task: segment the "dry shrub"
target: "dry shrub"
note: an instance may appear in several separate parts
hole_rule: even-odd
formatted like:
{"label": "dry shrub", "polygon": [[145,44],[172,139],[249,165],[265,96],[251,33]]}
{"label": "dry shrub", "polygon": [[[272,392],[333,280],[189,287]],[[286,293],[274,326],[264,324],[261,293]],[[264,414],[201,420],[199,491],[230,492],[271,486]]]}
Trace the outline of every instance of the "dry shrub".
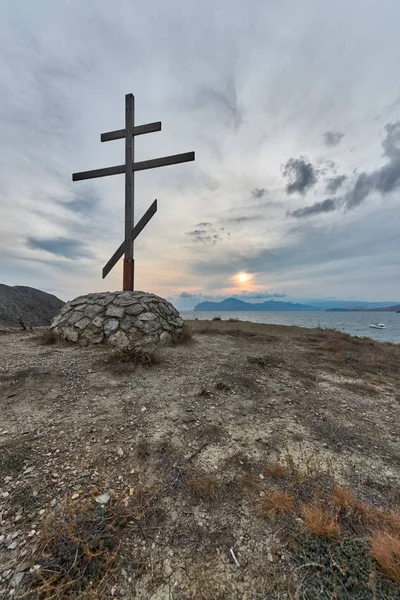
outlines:
{"label": "dry shrub", "polygon": [[121,542],[118,530],[122,523],[120,515],[113,514],[109,507],[103,509],[91,499],[85,499],[77,505],[68,498],[55,511],[50,513],[44,521],[40,546],[35,557],[35,564],[41,567],[33,572],[28,583],[28,588],[35,598],[78,598],[90,593],[98,599],[113,577]]}
{"label": "dry shrub", "polygon": [[385,575],[393,581],[400,585],[400,537],[391,536],[389,533],[375,532],[371,538],[371,554],[380,566]]}
{"label": "dry shrub", "polygon": [[139,366],[150,367],[159,363],[160,361],[159,349],[157,345],[143,344],[134,344],[136,345],[113,351],[106,360],[106,364],[116,373],[123,373],[131,367]]}
{"label": "dry shrub", "polygon": [[247,356],[248,363],[254,364],[261,367],[277,367],[282,365],[282,359],[274,355],[264,356]]}
{"label": "dry shrub", "polygon": [[337,519],[337,515],[332,515],[330,511],[323,505],[313,502],[314,503],[303,504],[301,507],[301,512],[305,527],[316,536],[329,539],[338,537],[340,533],[340,526]]}
{"label": "dry shrub", "polygon": [[190,478],[187,483],[187,485],[190,491],[195,498],[205,501],[216,501],[220,496],[222,487],[221,483],[216,476],[208,474],[201,474]]}
{"label": "dry shrub", "polygon": [[192,342],[193,340],[193,336],[191,328],[189,327],[187,323],[184,323],[182,327],[177,334],[174,334],[170,342],[174,345],[184,344],[188,344]]}
{"label": "dry shrub", "polygon": [[265,518],[273,516],[283,516],[291,514],[293,512],[295,505],[295,497],[287,492],[280,490],[274,490],[274,491],[267,493],[262,500],[260,508],[260,514]]}
{"label": "dry shrub", "polygon": [[39,343],[43,345],[51,345],[55,344],[58,340],[58,337],[53,330],[49,329],[45,329],[39,337]]}
{"label": "dry shrub", "polygon": [[283,465],[277,462],[273,463],[270,463],[265,466],[263,470],[263,473],[268,476],[273,478],[274,479],[279,479],[283,478],[286,474],[287,472],[287,468]]}

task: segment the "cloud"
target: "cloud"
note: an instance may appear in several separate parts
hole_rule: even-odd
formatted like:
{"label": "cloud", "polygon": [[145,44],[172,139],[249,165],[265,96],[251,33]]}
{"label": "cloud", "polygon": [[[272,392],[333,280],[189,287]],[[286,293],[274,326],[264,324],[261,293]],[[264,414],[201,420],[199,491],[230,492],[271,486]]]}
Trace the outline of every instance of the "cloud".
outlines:
{"label": "cloud", "polygon": [[263,215],[257,214],[253,215],[241,216],[235,217],[231,217],[227,219],[224,220],[224,222],[229,223],[241,223],[255,221],[261,220],[259,219],[263,217],[261,216]]}
{"label": "cloud", "polygon": [[194,294],[186,292],[182,292],[177,296],[180,298],[186,299],[195,298],[199,295],[195,294]]}
{"label": "cloud", "polygon": [[306,207],[297,209],[292,211],[288,211],[288,216],[292,216],[297,218],[301,218],[334,211],[338,205],[338,200],[334,198],[330,198],[325,200]]}
{"label": "cloud", "polygon": [[373,192],[378,192],[383,195],[390,193],[400,186],[400,121],[394,123],[390,123],[385,126],[386,136],[382,143],[385,156],[390,160],[381,167],[369,173],[363,172],[359,174],[353,187],[345,196],[345,205],[348,210],[358,206]]}
{"label": "cloud", "polygon": [[54,255],[70,259],[86,257],[90,257],[90,252],[86,249],[82,243],[76,240],[63,238],[42,239],[33,237],[28,237],[27,240],[28,246],[33,249],[45,251]]}
{"label": "cloud", "polygon": [[211,227],[212,225],[212,223],[208,222],[201,222],[194,225],[197,227],[203,227],[201,228],[207,227]]}
{"label": "cloud", "polygon": [[267,194],[267,190],[264,188],[256,188],[252,190],[251,193],[253,197],[258,199],[263,197],[263,196]]}
{"label": "cloud", "polygon": [[[372,192],[378,192],[383,196],[391,192],[400,187],[400,121],[394,123],[390,123],[385,126],[386,136],[382,142],[382,146],[384,150],[384,154],[389,160],[381,167],[369,173],[365,172],[360,173],[357,177],[351,188],[340,198],[330,198],[307,207],[294,210],[287,213],[288,215],[299,218],[309,216],[330,212],[343,207],[348,210],[358,207]],[[342,185],[344,176],[339,176],[330,180],[334,188],[339,179],[339,186]]]}
{"label": "cloud", "polygon": [[342,185],[346,180],[347,176],[343,175],[339,175],[331,178],[327,180],[326,190],[328,193],[335,194],[336,192]]}
{"label": "cloud", "polygon": [[215,233],[211,233],[205,229],[201,230],[197,229],[185,233],[193,242],[203,244],[216,244],[221,238],[221,236]]}
{"label": "cloud", "polygon": [[98,207],[100,202],[100,198],[96,190],[87,189],[89,190],[76,192],[73,199],[66,203],[69,209],[75,212],[83,214],[90,214],[94,212]]}
{"label": "cloud", "polygon": [[305,195],[310,188],[317,182],[317,173],[312,164],[308,161],[306,157],[302,156],[298,159],[290,158],[282,169],[283,176],[288,178],[289,182],[286,187],[287,194],[292,194],[297,192],[303,195]]}
{"label": "cloud", "polygon": [[258,300],[256,299],[279,298],[283,298],[287,296],[287,294],[278,292],[275,293],[267,291],[257,291],[253,292],[249,291],[244,291],[238,294],[233,294],[233,297],[241,299],[251,299]]}
{"label": "cloud", "polygon": [[236,130],[240,127],[243,121],[244,111],[243,107],[239,101],[237,87],[233,77],[229,77],[225,85],[219,88],[210,86],[204,86],[200,88],[195,98],[194,103],[196,107],[201,109],[208,108],[216,112],[217,115],[227,127],[230,127]]}
{"label": "cloud", "polygon": [[323,134],[323,136],[324,142],[326,146],[331,147],[337,146],[341,141],[344,136],[344,134],[340,132],[328,131]]}

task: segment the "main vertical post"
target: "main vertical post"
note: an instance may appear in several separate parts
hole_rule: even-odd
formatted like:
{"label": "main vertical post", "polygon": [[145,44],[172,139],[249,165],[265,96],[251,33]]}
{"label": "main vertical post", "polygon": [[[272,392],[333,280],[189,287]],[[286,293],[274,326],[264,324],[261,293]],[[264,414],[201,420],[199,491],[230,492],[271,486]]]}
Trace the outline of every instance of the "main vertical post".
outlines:
{"label": "main vertical post", "polygon": [[125,251],[123,281],[123,291],[134,291],[134,243],[132,233],[134,226],[134,172],[133,168],[134,160],[134,131],[135,121],[134,117],[135,101],[133,94],[127,94],[125,98],[126,102],[125,129],[125,163],[126,167],[125,174]]}

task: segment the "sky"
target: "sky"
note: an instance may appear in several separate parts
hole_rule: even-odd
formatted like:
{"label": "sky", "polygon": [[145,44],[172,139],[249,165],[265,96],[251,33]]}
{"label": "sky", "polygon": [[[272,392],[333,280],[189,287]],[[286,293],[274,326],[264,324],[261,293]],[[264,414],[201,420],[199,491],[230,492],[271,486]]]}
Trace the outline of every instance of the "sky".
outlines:
{"label": "sky", "polygon": [[268,299],[336,298],[369,301],[400,301],[400,79],[398,75],[400,4],[397,0],[301,0],[214,0],[192,1],[84,0],[1,0],[0,11],[0,282],[9,285],[26,285],[45,290],[67,300],[84,293],[122,289],[122,260],[103,281],[101,269],[124,239],[124,175],[74,182],[70,174],[124,163],[124,140],[100,143],[100,133],[124,127],[125,93],[135,94],[136,125],[162,120],[162,131],[136,138],[136,161],[195,150],[196,161],[137,173],[135,193],[136,222],[157,197],[159,210],[135,242],[136,288],[170,298],[180,309],[190,309],[197,301],[232,296],[259,302]]}

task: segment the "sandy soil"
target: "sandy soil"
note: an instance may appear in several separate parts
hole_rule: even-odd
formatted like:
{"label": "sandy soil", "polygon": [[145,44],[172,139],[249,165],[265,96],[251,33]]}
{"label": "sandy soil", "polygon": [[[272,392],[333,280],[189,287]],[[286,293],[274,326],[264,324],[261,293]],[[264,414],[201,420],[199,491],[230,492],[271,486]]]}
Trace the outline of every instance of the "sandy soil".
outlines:
{"label": "sandy soil", "polygon": [[[157,511],[149,517],[148,530],[124,532],[118,574],[106,594],[128,598],[283,598],[291,595],[266,595],[268,575],[265,565],[274,567],[282,558],[278,532],[256,515],[256,508],[244,498],[238,498],[229,486],[244,471],[260,478],[263,463],[288,460],[333,472],[339,482],[350,483],[359,494],[375,503],[397,503],[400,478],[400,346],[356,339],[327,331],[242,323],[196,321],[189,324],[195,333],[193,343],[161,349],[159,364],[147,368],[107,362],[110,351],[105,348],[78,348],[71,345],[42,345],[40,329],[23,332],[3,329],[0,334],[0,597],[15,596],[28,579],[33,555],[39,544],[41,525],[46,514],[60,505],[67,494],[77,502],[88,493],[110,493],[114,498],[143,491],[157,500]],[[218,502],[206,502],[194,491],[194,479],[205,473],[215,475],[227,486]],[[229,548],[234,548],[241,567],[237,569],[230,559]]]}

